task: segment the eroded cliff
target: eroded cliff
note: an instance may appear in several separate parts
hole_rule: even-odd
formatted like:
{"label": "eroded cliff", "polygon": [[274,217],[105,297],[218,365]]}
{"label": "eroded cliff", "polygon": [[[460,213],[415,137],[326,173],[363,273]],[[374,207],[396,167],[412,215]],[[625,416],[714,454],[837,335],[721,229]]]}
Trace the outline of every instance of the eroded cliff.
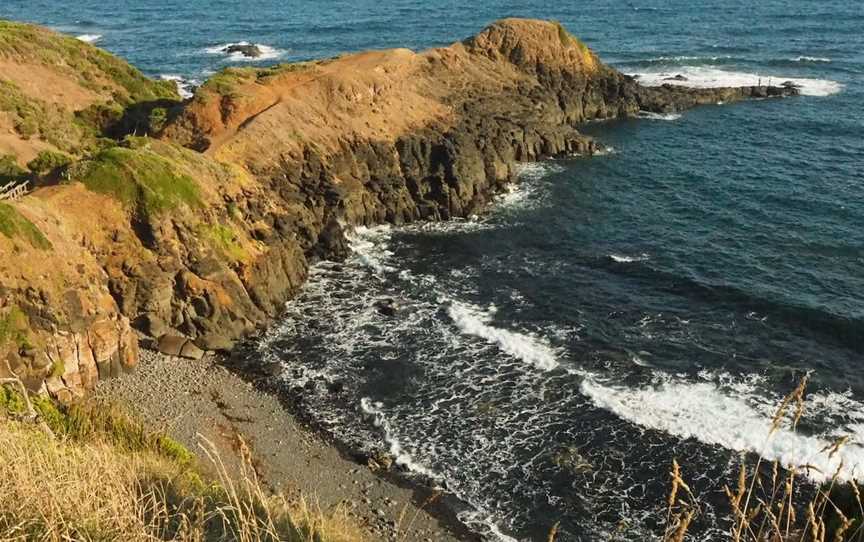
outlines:
{"label": "eroded cliff", "polygon": [[[703,103],[728,102],[769,93],[792,94],[794,89],[741,88],[696,90],[679,87],[646,88],[601,62],[591,50],[556,23],[511,19],[498,22],[466,41],[420,53],[404,50],[365,52],[327,60],[259,69],[228,69],[208,81],[193,98],[147,126],[155,138],[127,138],[90,153],[62,171],[62,184],[39,190],[8,206],[21,227],[0,238],[3,318],[10,323],[0,329],[0,349],[10,361],[4,371],[26,376],[29,384],[69,398],[80,394],[100,376],[135,365],[136,341],[130,325],[143,335],[162,340],[163,348],[194,355],[198,349],[223,350],[271,321],[304,281],[309,264],[319,258],[341,258],[347,253],[343,230],[351,225],[447,219],[475,214],[515,176],[517,163],[551,156],[594,153],[595,143],[576,130],[584,121],[636,115],[640,110],[671,111]],[[100,347],[103,334],[112,348]]]}

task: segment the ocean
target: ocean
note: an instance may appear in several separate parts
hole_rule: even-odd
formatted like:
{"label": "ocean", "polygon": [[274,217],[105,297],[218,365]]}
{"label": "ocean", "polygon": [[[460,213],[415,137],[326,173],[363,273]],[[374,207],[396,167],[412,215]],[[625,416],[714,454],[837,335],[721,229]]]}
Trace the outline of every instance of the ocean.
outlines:
{"label": "ocean", "polygon": [[[693,539],[723,540],[730,524],[722,486],[735,480],[740,463],[758,456],[787,465],[814,465],[808,476],[814,484],[837,471],[842,480],[864,475],[864,86],[864,3],[730,0],[721,4],[680,0],[590,3],[395,1],[127,2],[3,0],[0,17],[38,22],[93,42],[125,58],[150,75],[194,85],[221,68],[250,62],[219,52],[224,44],[248,42],[265,46],[261,65],[329,56],[371,48],[440,46],[467,37],[499,17],[516,16],[558,19],[608,63],[651,84],[681,73],[691,85],[777,84],[791,79],[802,85],[802,97],[704,107],[683,113],[585,125],[606,150],[595,157],[554,160],[524,166],[520,182],[479,217],[446,223],[360,229],[351,234],[352,255],[345,263],[316,263],[307,286],[257,346],[263,360],[283,363],[285,393],[301,398],[303,411],[316,426],[347,446],[391,451],[408,477],[443,488],[462,522],[492,540],[544,540],[551,526],[560,520],[559,541],[650,540],[662,528],[671,462],[676,457],[693,490],[705,500]],[[768,438],[776,405],[808,374],[807,409],[797,432],[783,428]],[[821,450],[845,434],[852,442],[831,459]],[[383,314],[378,305],[389,299],[399,308],[395,316]]]}

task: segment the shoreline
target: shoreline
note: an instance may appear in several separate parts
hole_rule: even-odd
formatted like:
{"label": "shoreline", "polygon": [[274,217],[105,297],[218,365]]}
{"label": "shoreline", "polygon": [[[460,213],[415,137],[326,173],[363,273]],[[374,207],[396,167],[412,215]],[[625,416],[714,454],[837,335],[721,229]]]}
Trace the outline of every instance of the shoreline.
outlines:
{"label": "shoreline", "polygon": [[[394,470],[376,472],[358,461],[358,454],[306,420],[301,408],[296,405],[261,373],[253,373],[251,359],[239,351],[230,357],[209,355],[197,361],[170,356],[142,348],[141,361],[135,371],[113,379],[100,381],[93,396],[97,399],[120,404],[151,428],[162,430],[185,445],[202,460],[202,467],[209,472],[198,447],[202,436],[213,443],[231,474],[240,473],[242,449],[250,450],[253,469],[265,487],[274,492],[283,492],[298,502],[303,499],[326,510],[341,506],[373,540],[478,541],[482,539],[456,517],[451,495],[443,494]],[[237,359],[248,362],[245,369],[238,368]]]}

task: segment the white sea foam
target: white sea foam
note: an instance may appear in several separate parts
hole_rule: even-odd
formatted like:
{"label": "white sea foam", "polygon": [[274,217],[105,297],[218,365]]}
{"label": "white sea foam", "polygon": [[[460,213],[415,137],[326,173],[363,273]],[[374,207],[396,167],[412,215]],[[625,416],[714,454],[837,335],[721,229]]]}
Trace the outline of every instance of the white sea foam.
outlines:
{"label": "white sea foam", "polygon": [[651,120],[674,121],[680,119],[682,115],[679,113],[658,113],[646,111],[640,111],[637,116],[640,118]]}
{"label": "white sea foam", "polygon": [[178,75],[162,74],[159,76],[161,80],[171,81],[175,83],[178,93],[182,98],[187,99],[193,97],[195,88],[200,84],[198,81],[184,78],[184,77]]}
{"label": "white sea foam", "polygon": [[383,410],[383,404],[379,402],[374,402],[365,396],[360,402],[361,410],[372,418],[373,424],[383,432],[383,437],[389,448],[389,452],[393,457],[395,462],[412,472],[423,475],[436,482],[440,482],[442,479],[441,475],[428,468],[415,460],[412,455],[403,448]]}
{"label": "white sea foam", "polygon": [[[226,43],[206,48],[204,50],[207,54],[216,55],[224,55],[227,61],[236,62],[253,62],[277,59],[283,56],[286,51],[263,44],[255,44],[245,41],[240,42]],[[247,46],[254,45],[260,50],[261,55],[257,57],[248,57],[239,52],[227,53],[225,51],[228,47],[235,46]]]}
{"label": "white sea foam", "polygon": [[666,432],[681,438],[693,438],[707,444],[722,446],[731,450],[756,453],[769,460],[778,460],[784,466],[812,466],[807,471],[808,476],[817,481],[829,480],[836,471],[842,480],[850,480],[864,474],[864,450],[859,443],[851,443],[843,447],[831,458],[826,450],[834,443],[830,438],[802,435],[783,426],[772,434],[772,417],[748,401],[749,397],[730,393],[709,382],[694,383],[671,379],[654,387],[628,388],[605,384],[594,378],[589,377],[582,381],[581,389],[594,403],[637,425]]}
{"label": "white sea foam", "polygon": [[610,254],[609,257],[612,260],[618,263],[630,263],[644,261],[648,259],[648,254],[643,254],[639,256],[628,256],[624,255]]}
{"label": "white sea foam", "polygon": [[486,539],[496,540],[499,542],[519,542],[518,540],[503,533],[495,523],[493,518],[486,514],[477,510],[467,510],[456,515],[461,522]]}
{"label": "white sea foam", "polygon": [[532,365],[543,371],[551,371],[559,366],[555,350],[543,339],[530,334],[512,331],[490,325],[495,312],[494,307],[488,310],[484,310],[470,304],[454,301],[449,306],[448,313],[454,323],[463,333],[481,338],[495,345],[505,353]]}
{"label": "white sea foam", "polygon": [[76,36],[76,39],[89,44],[94,44],[101,40],[103,36],[99,34],[82,34]]}
{"label": "white sea foam", "polygon": [[604,156],[618,153],[617,150],[611,146],[606,146],[597,149],[594,154],[596,156]]}
{"label": "white sea foam", "polygon": [[388,224],[374,227],[359,226],[347,235],[350,249],[364,266],[372,269],[379,275],[389,272],[397,272],[397,268],[387,263],[392,254],[388,247],[388,243],[392,230]]}
{"label": "white sea foam", "polygon": [[654,63],[668,63],[673,62],[696,61],[715,61],[732,59],[731,55],[705,56],[691,56],[683,55],[681,56],[661,56],[648,59],[647,62]]}
{"label": "white sea foam", "polygon": [[[800,86],[801,95],[814,96],[826,96],[840,92],[844,86],[834,81],[821,79],[787,77],[780,75],[759,74],[729,71],[710,67],[700,66],[696,67],[684,67],[676,68],[674,72],[666,71],[655,71],[634,73],[638,78],[639,83],[645,86],[657,86],[668,84],[698,88],[737,87],[761,85],[780,85],[788,81]],[[682,74],[686,80],[669,79]]]}
{"label": "white sea foam", "polygon": [[815,63],[828,63],[832,62],[832,59],[825,57],[800,56],[799,56],[789,59],[794,62]]}

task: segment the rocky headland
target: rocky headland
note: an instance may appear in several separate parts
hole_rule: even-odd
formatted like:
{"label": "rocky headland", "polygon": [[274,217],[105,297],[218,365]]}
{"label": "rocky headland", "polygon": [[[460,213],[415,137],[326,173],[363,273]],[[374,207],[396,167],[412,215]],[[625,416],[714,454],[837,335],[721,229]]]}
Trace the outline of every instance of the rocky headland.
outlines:
{"label": "rocky headland", "polygon": [[310,264],[320,259],[340,259],[347,253],[345,231],[352,226],[464,217],[477,213],[516,176],[517,163],[550,157],[594,154],[598,144],[578,131],[581,122],[637,116],[640,111],[667,113],[703,104],[798,94],[792,86],[697,89],[674,85],[648,87],[604,64],[589,48],[555,22],[510,19],[497,22],[473,37],[446,47],[418,53],[405,49],[357,53],[324,60],[259,68],[228,68],[209,80],[184,102],[168,83],[151,81],[124,62],[88,44],[31,26],[0,21],[0,184],[30,182],[35,190],[0,205],[0,378],[17,377],[34,392],[48,393],[65,403],[83,396],[98,380],[127,371],[138,363],[140,341],[169,353],[198,359],[206,351],[227,351],[278,317],[282,306],[303,284]]}

